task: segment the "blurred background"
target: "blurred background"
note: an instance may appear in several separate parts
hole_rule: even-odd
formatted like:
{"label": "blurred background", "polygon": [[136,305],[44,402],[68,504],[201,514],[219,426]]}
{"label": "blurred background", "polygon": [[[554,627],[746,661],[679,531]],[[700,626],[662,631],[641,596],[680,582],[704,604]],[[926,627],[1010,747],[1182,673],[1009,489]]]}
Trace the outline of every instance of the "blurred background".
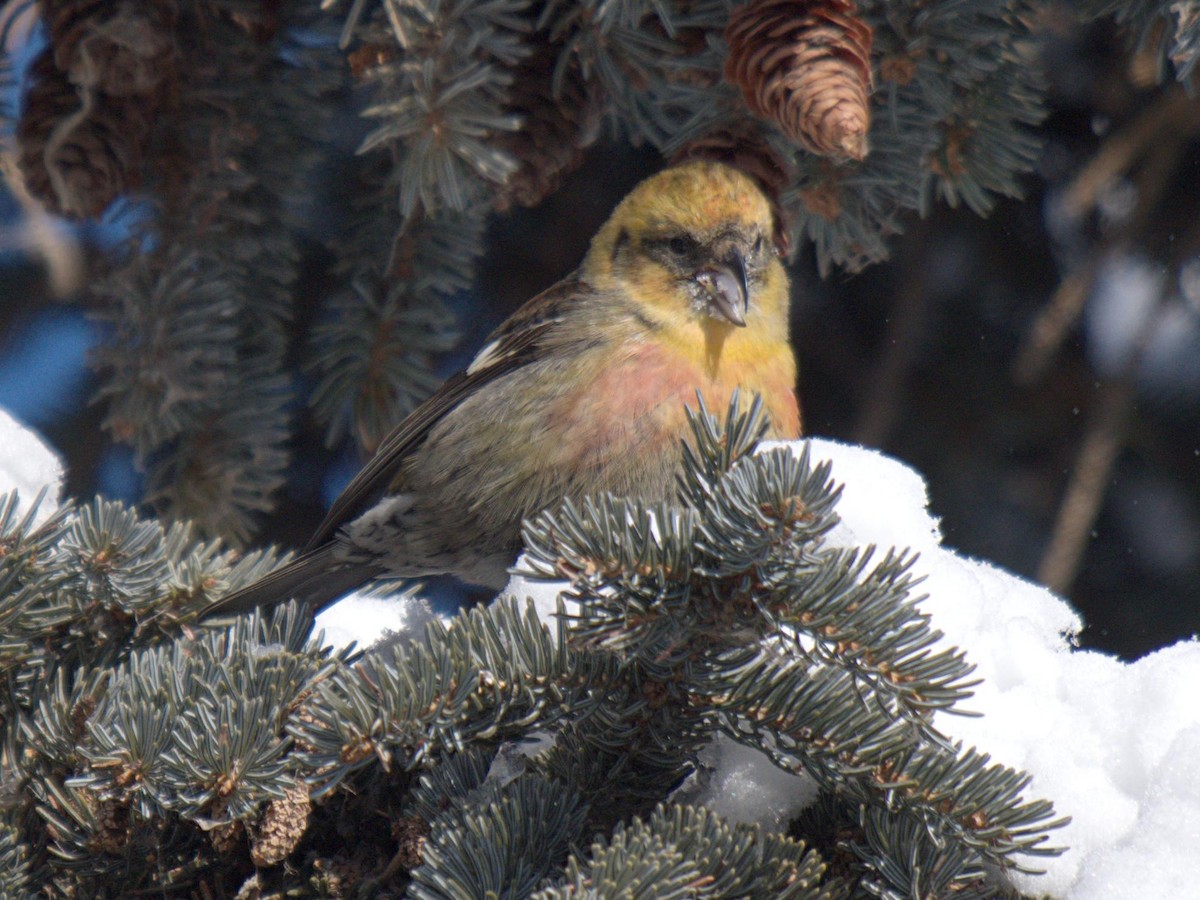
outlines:
{"label": "blurred background", "polygon": [[[891,259],[852,273],[833,265],[823,277],[811,244],[798,246],[793,264],[793,340],[802,373],[799,391],[808,433],[878,447],[922,472],[948,545],[1045,583],[1067,596],[1086,622],[1082,643],[1132,658],[1200,631],[1200,102],[1175,83],[1155,78],[1155,54],[1142,53],[1116,21],[1044,18],[1037,52],[1049,85],[1036,170],[1020,180],[1023,199],[1002,199],[988,216],[935,204],[927,217],[902,217],[903,233],[889,237]],[[0,192],[0,405],[42,433],[67,460],[69,494],[86,499],[96,493],[140,503],[145,485],[133,450],[102,427],[108,409],[96,400],[104,382],[92,364],[111,331],[88,289],[92,264],[126,239],[144,211],[124,200],[82,225],[49,214],[10,187]],[[454,349],[434,354],[433,371],[441,378],[465,364],[490,330],[522,302],[573,269],[598,225],[632,185],[664,164],[658,151],[607,135],[587,149],[580,166],[537,206],[492,215],[474,283],[446,300],[461,337]],[[346,440],[329,447],[305,400],[314,389],[314,376],[299,364],[297,350],[321,319],[320,304],[346,275],[336,272],[326,238],[352,215],[343,201],[357,174],[348,164],[322,167],[323,189],[302,215],[289,358],[295,394],[291,458],[275,511],[257,517],[256,541],[301,545],[363,458]],[[365,128],[350,109],[328,131],[353,151]],[[14,60],[18,81],[38,46],[37,26]]]}

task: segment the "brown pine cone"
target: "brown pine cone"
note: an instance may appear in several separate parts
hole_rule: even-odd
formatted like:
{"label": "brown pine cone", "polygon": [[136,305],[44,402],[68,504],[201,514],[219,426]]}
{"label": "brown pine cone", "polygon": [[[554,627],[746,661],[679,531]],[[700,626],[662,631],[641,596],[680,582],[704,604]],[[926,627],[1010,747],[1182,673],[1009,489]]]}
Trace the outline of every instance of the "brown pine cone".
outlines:
{"label": "brown pine cone", "polygon": [[275,865],[287,858],[296,847],[307,829],[311,805],[308,785],[302,781],[286,791],[284,798],[271,801],[267,806],[258,824],[253,830],[251,837],[251,859],[255,866],[264,867]]}
{"label": "brown pine cone", "polygon": [[18,126],[19,166],[30,194],[38,198],[48,210],[80,219],[99,215],[119,194],[140,184],[143,156],[151,125],[146,104],[138,100],[120,101],[73,86],[54,64],[49,47],[31,66],[32,82]]}
{"label": "brown pine cone", "polygon": [[127,847],[131,834],[128,802],[114,799],[96,800],[94,811],[97,828],[91,836],[88,843],[90,848],[101,853],[116,856],[121,855]]}
{"label": "brown pine cone", "polygon": [[68,117],[79,113],[82,103],[75,88],[55,66],[51,48],[46,48],[31,64],[29,74],[31,85],[26,96],[17,128],[18,164],[27,190],[50,210],[59,211],[59,207],[44,160],[46,145],[52,130]]}
{"label": "brown pine cone", "polygon": [[870,58],[873,31],[858,17],[854,0],[753,0],[732,12],[724,34],[730,49],[725,64],[725,79],[741,88],[747,106],[757,115],[775,121],[797,144],[812,152],[838,160],[862,160],[868,152],[867,139],[870,124],[869,95],[872,85]]}
{"label": "brown pine cone", "polygon": [[212,827],[208,833],[210,841],[215,851],[220,854],[229,854],[243,846],[245,838],[245,826],[239,819]]}
{"label": "brown pine cone", "polygon": [[498,192],[493,205],[499,211],[506,211],[515,205],[532,207],[557,189],[563,177],[581,165],[585,151],[596,139],[605,104],[596,81],[586,81],[574,65],[564,73],[556,95],[554,88],[554,72],[562,47],[555,43],[537,42],[534,51],[514,68],[507,110],[524,117],[519,131],[498,133],[493,139],[494,144],[512,154],[520,165]]}
{"label": "brown pine cone", "polygon": [[174,72],[177,59],[175,28],[178,12],[174,0],[48,0],[44,3],[43,14],[49,26],[55,62],[74,84],[116,96],[153,95]]}
{"label": "brown pine cone", "polygon": [[429,824],[419,817],[413,816],[400,817],[393,822],[393,833],[398,843],[397,858],[403,867],[410,870],[423,864],[423,850],[430,831]]}

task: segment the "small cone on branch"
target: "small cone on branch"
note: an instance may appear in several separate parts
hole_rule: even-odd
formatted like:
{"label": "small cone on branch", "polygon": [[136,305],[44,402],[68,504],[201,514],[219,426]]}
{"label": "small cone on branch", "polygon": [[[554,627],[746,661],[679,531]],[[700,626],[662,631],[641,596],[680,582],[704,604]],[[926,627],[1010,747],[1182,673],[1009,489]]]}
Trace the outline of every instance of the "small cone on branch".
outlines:
{"label": "small cone on branch", "polygon": [[89,845],[92,849],[101,853],[117,856],[121,855],[127,847],[132,833],[128,802],[115,799],[107,799],[95,802],[93,810],[95,816],[96,828],[89,841]]}
{"label": "small cone on branch", "polygon": [[310,812],[312,807],[308,785],[299,781],[280,798],[273,800],[268,804],[257,826],[251,833],[251,859],[255,866],[266,867],[275,865],[286,859],[296,847],[307,829]]}
{"label": "small cone on branch", "polygon": [[725,68],[725,79],[741,89],[747,106],[757,115],[776,122],[791,139],[809,151],[838,161],[863,159],[868,151],[867,137],[870,125],[869,96],[872,84],[870,57],[873,30],[859,17],[853,0],[753,0],[732,12],[724,33],[729,47]]}
{"label": "small cone on branch", "polygon": [[177,59],[175,28],[178,12],[174,0],[49,0],[43,4],[43,15],[49,27],[55,62],[74,84],[115,96],[153,96],[174,73]]}
{"label": "small cone on branch", "polygon": [[145,102],[115,99],[73,86],[55,64],[49,47],[31,65],[32,84],[27,95],[17,130],[20,169],[27,188],[48,210],[79,219],[98,215],[121,193],[140,184],[144,152],[151,126],[150,113]]}
{"label": "small cone on branch", "polygon": [[782,191],[790,184],[794,173],[790,161],[779,154],[770,144],[759,123],[746,116],[739,120],[709,132],[685,144],[670,157],[670,164],[675,165],[694,160],[710,160],[720,162],[742,171],[756,181],[770,202],[775,216],[776,231],[773,237],[776,248],[783,257],[789,253],[788,223],[781,200]]}
{"label": "small cone on branch", "polygon": [[217,825],[208,832],[210,841],[214,849],[221,854],[228,854],[234,852],[244,843],[246,834],[244,825],[241,821],[235,820],[234,821]]}
{"label": "small cone on branch", "polygon": [[556,84],[555,74],[562,46],[552,42],[538,42],[533,52],[514,67],[508,102],[508,111],[524,117],[519,131],[498,133],[493,140],[494,144],[512,154],[520,166],[497,192],[494,206],[501,213],[515,206],[532,207],[557,189],[563,177],[581,165],[585,151],[597,138],[604,105],[599,83],[585,80],[576,66],[566,70]]}
{"label": "small cone on branch", "polygon": [[44,158],[47,142],[54,129],[70,117],[80,115],[82,102],[76,89],[54,65],[51,49],[47,48],[31,63],[29,74],[31,84],[25,97],[17,129],[18,163],[27,191],[53,212],[61,208],[54,193]]}

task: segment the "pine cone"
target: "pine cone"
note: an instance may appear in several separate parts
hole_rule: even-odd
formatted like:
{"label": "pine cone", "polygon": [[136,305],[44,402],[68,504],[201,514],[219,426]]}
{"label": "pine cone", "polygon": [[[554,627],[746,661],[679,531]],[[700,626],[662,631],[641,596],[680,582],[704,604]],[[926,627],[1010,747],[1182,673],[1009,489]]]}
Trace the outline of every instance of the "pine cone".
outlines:
{"label": "pine cone", "polygon": [[18,163],[27,191],[52,210],[60,209],[54,193],[44,159],[47,142],[53,130],[69,117],[79,113],[82,103],[75,88],[53,63],[52,51],[48,47],[32,62],[29,72],[31,85],[26,96],[17,129]]}
{"label": "pine cone", "polygon": [[563,177],[581,165],[585,150],[596,140],[604,105],[599,85],[594,81],[586,81],[575,65],[565,72],[555,94],[554,75],[562,46],[549,42],[537,42],[535,50],[514,68],[508,110],[525,117],[520,131],[498,133],[492,143],[512,154],[520,165],[498,192],[493,204],[498,211],[506,211],[515,205],[532,207],[557,189]]}
{"label": "pine cone", "polygon": [[98,216],[117,196],[140,183],[143,156],[151,125],[146,104],[136,101],[121,101],[74,87],[55,66],[48,47],[31,66],[33,80],[18,127],[19,163],[28,190],[51,211],[78,218]]}
{"label": "pine cone", "polygon": [[770,201],[775,215],[775,227],[774,242],[781,255],[786,256],[789,250],[787,221],[781,201],[782,192],[791,182],[794,175],[790,161],[781,156],[771,145],[759,124],[748,118],[742,118],[686,144],[670,157],[670,164],[674,165],[693,160],[714,160],[738,169],[754,179]]}
{"label": "pine cone", "polygon": [[414,816],[399,817],[393,824],[393,833],[398,842],[397,857],[403,867],[410,870],[419,867],[423,862],[423,851],[426,840],[430,832],[430,827],[424,819]]}
{"label": "pine cone", "polygon": [[28,190],[50,211],[81,218],[99,215],[118,194],[139,184],[143,153],[151,125],[144,103],[112,101],[97,93],[75,88],[56,67],[48,47],[30,67],[33,80],[18,127],[19,163]]}
{"label": "pine cone", "polygon": [[74,84],[115,96],[152,96],[174,72],[177,58],[175,28],[178,12],[174,0],[49,0],[44,5],[44,16],[49,26],[55,64]]}
{"label": "pine cone", "polygon": [[128,845],[131,834],[128,802],[114,799],[106,799],[97,802],[94,810],[97,827],[89,841],[89,847],[101,853],[116,856],[122,855]]}
{"label": "pine cone", "polygon": [[775,121],[797,144],[812,152],[839,160],[865,158],[870,120],[868,96],[872,85],[870,58],[873,31],[858,16],[853,0],[753,0],[732,13],[724,33],[729,47],[725,68],[725,79],[740,87],[748,107],[757,115]]}
{"label": "pine cone", "polygon": [[215,851],[223,855],[230,854],[243,845],[245,828],[240,819],[214,826],[208,833],[210,841]]}
{"label": "pine cone", "polygon": [[269,803],[252,835],[251,861],[258,867],[274,866],[288,857],[295,848],[306,831],[311,807],[308,784],[299,782],[285,793],[284,797]]}

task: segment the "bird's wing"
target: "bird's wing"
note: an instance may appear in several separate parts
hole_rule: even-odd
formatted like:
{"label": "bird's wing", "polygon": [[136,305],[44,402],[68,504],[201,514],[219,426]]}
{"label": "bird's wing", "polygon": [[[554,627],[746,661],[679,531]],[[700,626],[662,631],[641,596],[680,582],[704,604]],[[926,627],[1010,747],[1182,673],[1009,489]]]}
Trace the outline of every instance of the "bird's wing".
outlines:
{"label": "bird's wing", "polygon": [[386,437],[372,458],[341,493],[304,549],[307,554],[329,541],[340,527],[365,510],[384,494],[402,462],[419,445],[438,422],[466,398],[497,378],[539,359],[547,338],[561,320],[564,309],[588,301],[595,290],[571,275],[528,301],[494,331],[468,368],[450,377]]}

